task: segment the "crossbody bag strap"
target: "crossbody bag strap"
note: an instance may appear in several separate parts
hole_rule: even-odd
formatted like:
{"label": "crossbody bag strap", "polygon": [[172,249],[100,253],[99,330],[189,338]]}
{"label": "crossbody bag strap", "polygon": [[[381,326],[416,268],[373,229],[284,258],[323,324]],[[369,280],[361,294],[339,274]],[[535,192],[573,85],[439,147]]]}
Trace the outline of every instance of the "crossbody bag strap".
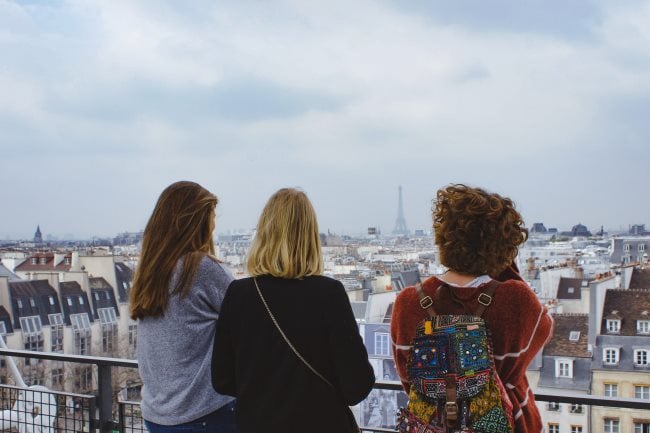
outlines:
{"label": "crossbody bag strap", "polygon": [[294,346],[279,325],[275,317],[269,307],[263,295],[255,278],[253,278],[254,283],[256,287],[258,294],[273,323],[287,344],[293,352],[300,360],[305,365],[317,376],[328,385],[333,388],[334,388],[333,384],[328,380],[307,362]]}

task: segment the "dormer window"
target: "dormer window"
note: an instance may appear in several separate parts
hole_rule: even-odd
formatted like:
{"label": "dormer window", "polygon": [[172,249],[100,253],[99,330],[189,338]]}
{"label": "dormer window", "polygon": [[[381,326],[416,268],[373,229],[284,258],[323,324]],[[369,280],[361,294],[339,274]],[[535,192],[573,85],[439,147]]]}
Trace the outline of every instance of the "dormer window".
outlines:
{"label": "dormer window", "polygon": [[36,306],[34,298],[30,298],[29,300],[30,302],[30,306],[33,308],[37,307]]}
{"label": "dormer window", "polygon": [[637,367],[646,367],[650,366],[650,350],[635,350],[634,353],[634,365]]}
{"label": "dormer window", "polygon": [[619,359],[619,349],[617,348],[604,348],[603,351],[603,363],[610,366],[614,365],[618,365]]}
{"label": "dormer window", "polygon": [[630,250],[630,244],[625,244],[623,245],[623,249],[625,252],[629,252]]}
{"label": "dormer window", "polygon": [[571,341],[575,342],[579,341],[580,335],[580,331],[571,331],[569,337],[569,341]]}
{"label": "dormer window", "polygon": [[49,301],[50,305],[55,305],[55,300],[53,296],[49,296]]}
{"label": "dormer window", "polygon": [[38,258],[34,257],[32,258],[31,259],[31,264],[34,265],[38,264]]}
{"label": "dormer window", "polygon": [[573,294],[575,290],[574,287],[568,287],[567,291],[569,294]]}
{"label": "dormer window", "polygon": [[73,305],[72,300],[69,296],[67,299],[67,302],[68,306],[72,306]]}
{"label": "dormer window", "polygon": [[47,262],[47,258],[45,257],[41,257],[40,259],[40,263],[41,265],[45,265]]}
{"label": "dormer window", "polygon": [[640,252],[644,252],[646,249],[646,245],[644,244],[639,244],[638,247],[638,251]]}
{"label": "dormer window", "polygon": [[645,334],[650,334],[650,320],[637,320],[637,334],[642,334],[647,335]]}
{"label": "dormer window", "polygon": [[80,296],[78,297],[79,303],[80,305],[84,305],[84,300],[82,296]]}
{"label": "dormer window", "polygon": [[569,359],[556,359],[556,365],[555,372],[556,372],[555,376],[559,378],[571,378],[573,377],[572,373],[573,361]]}
{"label": "dormer window", "polygon": [[69,257],[65,257],[64,260],[64,264],[66,265],[70,265],[71,263],[71,258]]}
{"label": "dormer window", "polygon": [[17,299],[17,303],[18,309],[22,309],[23,307],[23,305],[21,299]]}
{"label": "dormer window", "polygon": [[620,329],[621,321],[618,319],[608,319],[606,322],[607,333],[612,334],[616,334],[620,333]]}

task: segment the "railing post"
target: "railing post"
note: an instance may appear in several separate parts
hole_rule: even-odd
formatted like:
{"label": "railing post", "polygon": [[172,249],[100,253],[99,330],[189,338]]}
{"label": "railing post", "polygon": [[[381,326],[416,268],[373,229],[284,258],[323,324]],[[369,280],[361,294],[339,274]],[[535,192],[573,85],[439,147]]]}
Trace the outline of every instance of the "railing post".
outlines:
{"label": "railing post", "polygon": [[110,433],[113,431],[112,408],[112,373],[110,365],[98,364],[98,393],[99,427],[101,433]]}

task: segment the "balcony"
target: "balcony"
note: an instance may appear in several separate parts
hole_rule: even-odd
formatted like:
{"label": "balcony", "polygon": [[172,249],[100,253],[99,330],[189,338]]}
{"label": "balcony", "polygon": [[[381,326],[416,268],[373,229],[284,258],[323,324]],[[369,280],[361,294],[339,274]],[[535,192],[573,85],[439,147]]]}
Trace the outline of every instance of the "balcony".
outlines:
{"label": "balcony", "polygon": [[[140,413],[140,402],[118,400],[113,385],[113,369],[120,367],[137,370],[137,361],[122,359],[5,349],[0,349],[0,355],[29,359],[33,358],[94,367],[96,374],[96,393],[86,394],[52,391],[41,388],[27,388],[0,384],[0,402],[4,410],[1,428],[26,433],[84,432],[112,433],[116,431],[120,433],[135,433],[146,432]],[[550,403],[554,406],[562,402],[577,407],[597,406],[616,409],[650,410],[650,400],[615,398],[589,395],[583,396],[537,393],[536,401]],[[401,383],[393,381],[378,381],[375,385],[376,390],[401,391]],[[365,432],[394,432],[394,429],[367,425],[360,421],[361,430]],[[358,419],[360,410],[355,407]]]}

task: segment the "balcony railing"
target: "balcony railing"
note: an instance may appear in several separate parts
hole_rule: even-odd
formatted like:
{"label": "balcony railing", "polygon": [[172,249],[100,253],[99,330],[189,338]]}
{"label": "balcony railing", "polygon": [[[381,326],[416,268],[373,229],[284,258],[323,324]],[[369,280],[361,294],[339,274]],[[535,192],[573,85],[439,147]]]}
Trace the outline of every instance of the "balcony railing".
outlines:
{"label": "balcony railing", "polygon": [[[115,431],[122,433],[141,433],[146,432],[140,413],[140,402],[124,401],[114,401],[114,394],[112,386],[112,369],[116,367],[137,368],[137,361],[122,359],[6,349],[0,349],[0,355],[24,358],[34,358],[80,364],[95,365],[97,369],[97,394],[82,394],[18,387],[4,384],[0,385],[0,402],[6,414],[13,408],[18,417],[16,423],[22,423],[18,431],[28,433],[39,431],[35,428],[38,423],[42,433],[66,432],[90,432],[111,433]],[[646,410],[650,411],[650,400],[608,397],[589,395],[580,396],[542,393],[536,393],[536,401],[612,408]],[[394,381],[376,381],[375,390],[402,391],[401,383]],[[363,420],[365,414],[359,414],[361,430],[365,432],[395,432],[393,428],[374,426],[366,426]],[[35,405],[43,408],[36,414],[33,409]],[[56,405],[56,411],[49,409]],[[45,423],[49,428],[41,428]]]}

